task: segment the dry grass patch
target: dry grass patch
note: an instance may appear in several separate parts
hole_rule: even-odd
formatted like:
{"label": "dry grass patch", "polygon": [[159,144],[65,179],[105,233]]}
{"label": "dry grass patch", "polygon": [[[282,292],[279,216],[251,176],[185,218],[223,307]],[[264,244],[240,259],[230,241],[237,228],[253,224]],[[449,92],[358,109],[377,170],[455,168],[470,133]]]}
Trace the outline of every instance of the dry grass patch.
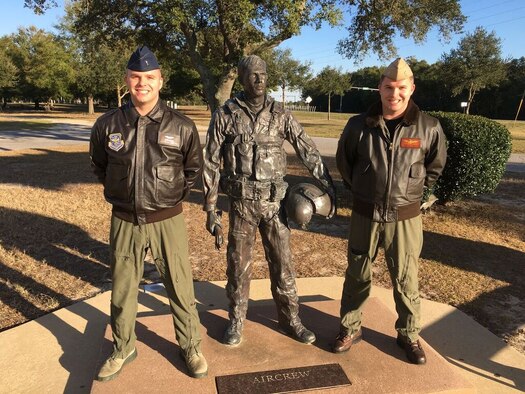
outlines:
{"label": "dry grass patch", "polygon": [[[9,152],[0,152],[0,331],[95,294],[108,287],[108,256],[107,247],[110,207],[102,198],[102,188],[91,173],[86,145],[73,147]],[[425,242],[420,265],[421,290],[424,297],[456,306],[525,354],[525,306],[525,173],[507,173],[495,194],[439,207],[424,216]],[[294,227],[292,233],[292,250],[298,277],[343,276],[346,268],[346,242],[351,204],[336,170],[334,158],[326,158],[338,190],[339,213],[332,221],[317,217],[306,231]],[[205,229],[205,214],[202,210],[201,187],[197,184],[184,208],[190,239],[190,255],[195,281],[226,280],[225,248],[215,252],[212,238]],[[259,236],[254,253],[254,278],[268,278],[268,271]],[[295,157],[290,157],[288,182],[292,184],[310,179],[308,173]],[[391,287],[383,256],[381,252],[373,268],[375,284],[385,287]],[[225,211],[223,221],[227,227],[228,206],[225,197],[221,195],[218,206]],[[146,275],[145,281],[155,277]]]}

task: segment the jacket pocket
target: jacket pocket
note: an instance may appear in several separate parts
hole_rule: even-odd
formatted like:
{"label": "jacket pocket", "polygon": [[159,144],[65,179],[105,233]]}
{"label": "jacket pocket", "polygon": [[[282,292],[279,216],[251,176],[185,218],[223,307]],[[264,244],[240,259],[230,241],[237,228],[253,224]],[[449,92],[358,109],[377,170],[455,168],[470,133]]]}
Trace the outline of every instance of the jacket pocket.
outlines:
{"label": "jacket pocket", "polygon": [[426,169],[422,163],[413,163],[409,170],[409,173],[407,187],[407,197],[409,201],[414,201],[422,197],[424,182],[426,175]]}
{"label": "jacket pocket", "polygon": [[352,172],[352,189],[357,195],[362,197],[366,197],[367,200],[373,197],[375,193],[375,189],[377,181],[375,174],[371,169],[371,162],[367,161],[362,161],[357,163]]}
{"label": "jacket pocket", "polygon": [[228,175],[234,175],[235,173],[236,166],[235,149],[235,145],[232,143],[225,143],[223,146],[223,150],[224,170],[227,176]]}
{"label": "jacket pocket", "polygon": [[158,203],[163,204],[161,203],[168,204],[178,202],[183,197],[186,186],[186,183],[182,169],[177,166],[160,166],[156,168],[156,183],[155,187],[156,191],[156,196]]}
{"label": "jacket pocket", "polygon": [[285,174],[284,174],[286,166],[286,157],[281,148],[282,147],[258,145],[255,154],[255,177],[257,180],[264,181],[283,178]]}
{"label": "jacket pocket", "polygon": [[246,143],[239,143],[235,145],[236,167],[236,175],[242,175],[248,177],[252,175],[253,157],[254,144],[251,141]]}
{"label": "jacket pocket", "polygon": [[113,200],[124,202],[128,202],[131,200],[130,193],[130,189],[128,183],[129,173],[129,169],[126,164],[114,163],[109,163],[107,167],[104,187],[106,196],[110,201]]}

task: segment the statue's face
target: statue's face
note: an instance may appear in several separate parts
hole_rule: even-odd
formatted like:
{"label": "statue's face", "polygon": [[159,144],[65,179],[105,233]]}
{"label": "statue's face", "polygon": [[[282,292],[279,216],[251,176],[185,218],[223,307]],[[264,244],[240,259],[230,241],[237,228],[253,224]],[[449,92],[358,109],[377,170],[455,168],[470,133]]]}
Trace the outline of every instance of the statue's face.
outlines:
{"label": "statue's face", "polygon": [[266,68],[264,64],[255,64],[248,67],[243,76],[242,85],[243,83],[244,92],[247,98],[255,98],[260,97],[265,95],[266,91],[267,79]]}

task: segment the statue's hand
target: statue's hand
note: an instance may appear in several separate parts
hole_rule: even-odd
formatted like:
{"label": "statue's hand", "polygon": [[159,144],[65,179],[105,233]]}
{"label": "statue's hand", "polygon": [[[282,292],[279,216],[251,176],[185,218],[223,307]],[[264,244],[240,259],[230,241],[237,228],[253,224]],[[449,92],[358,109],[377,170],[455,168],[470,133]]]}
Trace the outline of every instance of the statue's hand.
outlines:
{"label": "statue's hand", "polygon": [[221,222],[221,217],[222,213],[221,211],[209,210],[211,211],[207,211],[207,215],[206,228],[211,235],[215,235],[216,229],[218,227],[222,229]]}
{"label": "statue's hand", "polygon": [[331,208],[329,213],[327,217],[327,219],[331,219],[334,215],[336,215],[337,210],[336,203],[337,201],[336,196],[335,189],[331,188],[327,190],[328,196],[329,194],[331,204]]}

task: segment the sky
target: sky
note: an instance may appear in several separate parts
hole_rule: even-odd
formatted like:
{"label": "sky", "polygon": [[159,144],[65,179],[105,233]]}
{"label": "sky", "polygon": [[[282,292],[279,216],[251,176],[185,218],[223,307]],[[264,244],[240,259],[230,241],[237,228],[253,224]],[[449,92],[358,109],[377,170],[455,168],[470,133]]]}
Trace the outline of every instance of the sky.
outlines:
{"label": "sky", "polygon": [[[494,31],[501,40],[502,56],[506,58],[518,58],[525,55],[525,46],[523,42],[523,27],[525,23],[525,0],[461,0],[462,11],[467,18],[463,33],[472,33],[477,26],[482,26],[489,32]],[[347,35],[344,27],[332,28],[325,26],[318,31],[305,27],[299,35],[283,42],[279,48],[283,49],[290,48],[294,58],[302,62],[311,62],[312,71],[315,75],[323,68],[327,66],[339,68],[343,71],[351,72],[366,66],[386,66],[394,59],[381,59],[373,54],[366,57],[362,62],[355,64],[353,60],[344,58],[338,54],[336,49],[338,41]],[[0,0],[1,7],[0,20],[0,36],[15,33],[20,26],[26,27],[32,25],[53,32],[53,26],[58,23],[59,19],[63,14],[63,0],[57,0],[59,7],[48,10],[45,15],[36,15],[30,10],[23,6],[24,0]],[[436,31],[432,31],[422,45],[416,45],[413,41],[400,39],[396,41],[398,49],[398,55],[405,57],[413,56],[419,60],[425,60],[431,64],[437,61],[442,55],[457,47],[459,41],[464,35],[453,36],[450,42],[445,43],[440,40]]]}

